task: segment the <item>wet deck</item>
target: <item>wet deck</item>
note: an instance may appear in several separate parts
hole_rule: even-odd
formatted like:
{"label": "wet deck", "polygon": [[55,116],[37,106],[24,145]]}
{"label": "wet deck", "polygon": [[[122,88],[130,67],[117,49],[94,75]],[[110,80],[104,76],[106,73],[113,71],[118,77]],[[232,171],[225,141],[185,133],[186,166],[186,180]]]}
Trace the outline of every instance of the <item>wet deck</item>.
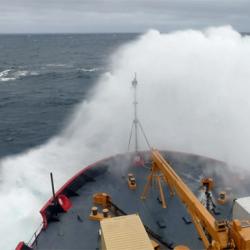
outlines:
{"label": "wet deck", "polygon": [[[135,167],[131,166],[131,156],[120,155],[110,159],[105,160],[90,168],[84,174],[86,178],[81,185],[76,184],[74,188],[78,195],[70,197],[72,204],[72,208],[66,213],[59,213],[59,222],[50,222],[46,230],[42,231],[33,246],[34,249],[45,250],[51,249],[56,250],[70,249],[93,250],[100,249],[100,239],[98,232],[100,227],[99,222],[88,219],[92,205],[92,195],[97,192],[107,192],[112,198],[112,202],[129,214],[138,213],[145,224],[165,241],[173,243],[173,247],[180,244],[186,245],[193,249],[202,249],[203,245],[192,223],[187,225],[184,221],[183,217],[189,218],[184,206],[176,196],[170,199],[168,189],[164,186],[167,203],[167,208],[163,209],[161,205],[157,199],[159,195],[157,189],[151,189],[147,200],[143,202],[140,198],[149,172],[150,163],[147,159],[145,167]],[[232,199],[238,196],[245,196],[248,190],[250,194],[250,185],[246,185],[244,189],[238,189],[236,184],[232,184],[232,178],[236,178],[223,163],[202,157],[180,153],[168,152],[163,152],[174,169],[183,179],[186,184],[192,189],[195,194],[199,195],[200,178],[210,176],[215,179],[216,187],[214,194],[215,198],[219,191],[227,189],[230,182],[230,196]],[[221,213],[217,217],[230,219],[231,215],[232,201],[223,206],[217,206],[217,211]],[[126,177],[128,173],[132,173],[136,176],[137,188],[135,191],[128,189]],[[144,153],[145,158],[149,157],[149,153]],[[167,249],[165,246],[160,249]],[[162,229],[162,225],[167,226]]]}

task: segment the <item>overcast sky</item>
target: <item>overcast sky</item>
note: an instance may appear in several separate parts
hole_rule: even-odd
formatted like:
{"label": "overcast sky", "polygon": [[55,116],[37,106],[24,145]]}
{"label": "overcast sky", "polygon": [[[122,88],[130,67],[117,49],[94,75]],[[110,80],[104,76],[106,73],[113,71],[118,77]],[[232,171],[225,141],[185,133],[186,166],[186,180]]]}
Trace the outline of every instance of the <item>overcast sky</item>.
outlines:
{"label": "overcast sky", "polygon": [[49,33],[78,32],[82,33],[97,32],[142,32],[152,28],[158,29],[163,32],[177,29],[196,28],[200,29],[209,26],[225,25],[229,24],[239,31],[250,31],[250,0],[0,0],[0,33]]}

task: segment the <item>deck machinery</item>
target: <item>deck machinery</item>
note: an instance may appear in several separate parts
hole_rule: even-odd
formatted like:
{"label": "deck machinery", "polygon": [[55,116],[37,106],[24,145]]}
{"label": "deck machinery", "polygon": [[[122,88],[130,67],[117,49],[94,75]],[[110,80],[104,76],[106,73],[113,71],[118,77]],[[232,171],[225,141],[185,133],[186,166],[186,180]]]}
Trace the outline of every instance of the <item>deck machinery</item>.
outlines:
{"label": "deck machinery", "polygon": [[[222,220],[220,221],[216,220],[213,216],[201,203],[193,193],[162,156],[157,150],[152,150],[152,159],[153,163],[151,170],[142,198],[145,199],[148,187],[152,184],[152,179],[155,174],[161,173],[172,195],[176,193],[180,199],[185,205],[187,210],[190,215],[198,233],[202,240],[206,249],[220,250],[221,249],[243,249],[247,250],[250,249],[250,221],[246,220],[242,221],[235,219],[231,221]],[[163,203],[166,207],[161,185],[159,183],[159,188]]]}
{"label": "deck machinery", "polygon": [[[192,219],[192,221],[204,245],[205,249],[214,250],[231,249],[246,250],[250,249],[250,221],[246,220],[241,221],[236,219],[231,221],[223,220],[216,220],[207,208],[206,208],[177,174],[170,165],[157,150],[152,150],[152,165],[141,199],[145,200],[150,187],[152,186],[153,180],[155,178],[159,189],[159,193],[163,208],[167,208],[167,204],[165,198],[162,185],[163,180],[167,185],[170,193],[170,197],[176,194],[185,205],[186,208]],[[115,206],[111,201],[111,197],[105,193],[99,193],[94,195],[93,202],[96,204],[101,205],[106,209],[111,209],[117,216],[117,212]],[[137,243],[136,238],[138,235],[138,242],[141,242],[141,233],[139,229],[138,232],[133,230],[132,237],[129,241],[127,234],[123,233],[124,237],[120,236],[119,241],[122,246],[126,246],[126,249],[135,249]],[[114,235],[118,233],[122,234],[122,228],[120,227],[121,219],[118,223],[112,222],[112,226]],[[102,221],[106,217],[99,214],[91,218]],[[175,249],[190,249],[186,246],[180,246],[176,245]],[[104,242],[102,245],[102,249],[115,250],[115,248],[106,248]],[[109,244],[114,238],[110,237],[106,240],[106,244]],[[160,249],[159,245],[153,241],[152,245],[155,245],[155,249]],[[135,223],[131,222],[130,228],[132,228]],[[132,243],[131,248],[128,245],[128,241]],[[125,215],[125,213],[121,213],[120,215]],[[129,178],[132,176],[129,173]],[[128,184],[131,189],[131,184]],[[125,224],[122,225],[126,228]]]}

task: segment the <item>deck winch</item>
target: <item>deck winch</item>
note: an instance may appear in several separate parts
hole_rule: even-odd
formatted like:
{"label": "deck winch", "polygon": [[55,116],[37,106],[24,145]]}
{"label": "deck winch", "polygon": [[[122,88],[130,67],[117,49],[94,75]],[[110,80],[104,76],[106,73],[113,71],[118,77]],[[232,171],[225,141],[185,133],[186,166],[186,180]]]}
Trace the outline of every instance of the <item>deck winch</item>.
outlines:
{"label": "deck winch", "polygon": [[136,180],[134,174],[130,173],[129,172],[127,180],[129,189],[134,190],[136,189]]}

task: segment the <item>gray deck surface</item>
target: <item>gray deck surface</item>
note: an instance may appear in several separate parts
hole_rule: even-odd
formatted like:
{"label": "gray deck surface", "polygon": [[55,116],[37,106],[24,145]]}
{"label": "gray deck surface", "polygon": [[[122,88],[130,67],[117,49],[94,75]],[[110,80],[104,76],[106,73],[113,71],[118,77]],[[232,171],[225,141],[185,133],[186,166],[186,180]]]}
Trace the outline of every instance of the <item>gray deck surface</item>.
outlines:
{"label": "gray deck surface", "polygon": [[[112,201],[128,214],[137,213],[139,214],[144,224],[148,226],[165,240],[173,242],[173,246],[180,244],[186,245],[193,249],[203,249],[203,245],[199,238],[193,224],[186,225],[181,217],[185,216],[189,217],[183,205],[177,196],[171,199],[167,187],[164,187],[167,203],[167,208],[163,209],[157,200],[158,194],[158,189],[151,189],[148,198],[145,202],[141,201],[140,197],[148,175],[150,163],[145,167],[131,167],[131,161],[129,157],[125,156],[118,156],[115,158],[107,161],[103,164],[108,166],[107,171],[101,175],[97,176],[94,182],[88,182],[76,192],[80,195],[79,196],[70,198],[73,204],[72,208],[69,212],[60,214],[60,221],[50,223],[47,229],[39,235],[35,249],[44,250],[74,249],[89,250],[101,249],[100,244],[100,240],[98,236],[99,222],[89,220],[88,218],[92,205],[92,195],[97,192],[105,192],[111,195]],[[200,184],[200,178],[207,176],[212,176],[215,180],[216,186],[215,193],[228,187],[229,184],[232,189],[230,197],[243,196],[247,195],[248,190],[250,195],[250,187],[248,186],[239,190],[233,180],[233,176],[228,170],[224,164],[201,157],[179,153],[169,152],[164,152],[175,171],[180,175],[188,186],[198,195]],[[230,218],[231,214],[232,201],[226,205],[216,207],[221,214],[219,217],[224,218]],[[137,189],[134,191],[128,189],[126,177],[130,172],[135,174],[137,185]],[[163,229],[157,225],[157,221],[164,221],[167,227]],[[222,179],[220,173],[227,177]],[[102,168],[103,162],[100,166],[95,166]],[[145,157],[149,157],[147,153]],[[168,249],[163,247],[160,249]]]}

